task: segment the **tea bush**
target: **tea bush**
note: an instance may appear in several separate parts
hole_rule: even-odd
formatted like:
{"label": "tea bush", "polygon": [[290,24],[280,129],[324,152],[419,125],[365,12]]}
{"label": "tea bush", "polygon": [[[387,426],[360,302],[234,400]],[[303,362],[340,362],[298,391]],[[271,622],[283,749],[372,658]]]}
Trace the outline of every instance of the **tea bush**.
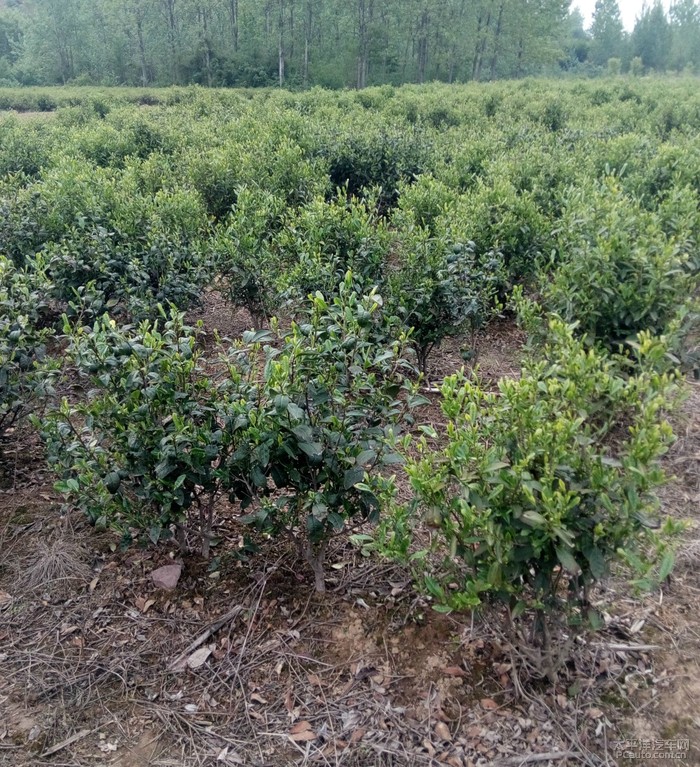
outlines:
{"label": "tea bush", "polygon": [[240,175],[242,184],[263,190],[282,197],[290,208],[304,204],[317,196],[327,194],[329,187],[329,179],[325,157],[310,157],[299,144],[285,136],[281,138],[268,135],[264,135],[259,137],[253,146],[247,146],[240,159]]}
{"label": "tea bush", "polygon": [[453,241],[460,242],[473,241],[477,252],[481,257],[490,252],[496,251],[502,254],[507,275],[510,281],[535,274],[538,256],[547,250],[549,234],[546,220],[528,192],[518,193],[512,183],[503,178],[489,183],[479,181],[473,189],[458,198],[457,202],[446,211],[435,226]]}
{"label": "tea bush", "polygon": [[258,329],[280,304],[281,298],[277,291],[277,283],[280,279],[281,265],[273,250],[272,241],[281,228],[286,206],[283,200],[268,192],[244,187],[237,191],[237,203],[235,209],[217,230],[213,244],[215,262],[224,281],[229,299],[233,306],[242,307],[248,310]]}
{"label": "tea bush", "polygon": [[438,223],[444,215],[448,217],[459,195],[444,183],[429,174],[421,174],[414,183],[403,182],[399,188],[399,199],[398,204],[392,215],[392,223],[399,229],[414,227],[427,230],[432,237],[438,235]]}
{"label": "tea bush", "polygon": [[268,347],[262,387],[247,419],[247,449],[238,452],[238,475],[252,478],[232,489],[245,505],[261,495],[261,505],[244,520],[269,535],[287,537],[294,541],[302,555],[314,571],[316,590],[324,591],[324,562],[329,540],[334,536],[351,532],[359,524],[379,521],[382,497],[391,493],[392,482],[383,471],[402,461],[393,447],[403,425],[408,422],[412,408],[426,401],[407,380],[411,369],[404,357],[406,337],[378,346],[371,326],[383,322],[380,296],[375,290],[364,297],[356,292],[349,272],[332,301],[318,293],[312,296],[308,314],[283,337],[281,348]]}
{"label": "tea bush", "polygon": [[50,329],[43,327],[44,292],[41,275],[17,270],[12,261],[0,255],[0,437],[21,418],[44,404],[43,400],[52,392],[52,369],[56,368],[47,359],[47,343],[52,334]]}
{"label": "tea bush", "polygon": [[381,321],[381,299],[375,292],[363,297],[354,292],[352,275],[348,274],[332,303],[318,294],[312,298],[307,320],[281,335],[277,329],[248,334],[218,362],[203,359],[194,330],[184,325],[182,314],[122,329],[106,316],[90,328],[65,326],[72,338],[67,357],[92,384],[87,400],[76,404],[64,400],[41,424],[50,462],[60,477],[57,488],[99,526],[116,526],[128,537],[144,533],[154,542],[175,532],[184,547],[188,531],[197,528],[206,558],[213,535],[216,502],[224,493],[250,513],[241,520],[267,535],[291,537],[314,572],[317,590],[324,590],[324,557],[329,538],[347,531],[356,520],[377,522],[380,495],[390,491],[391,483],[381,470],[401,460],[391,447],[411,408],[423,401],[408,382],[409,367],[403,356],[405,337],[378,349],[370,335],[370,325]]}
{"label": "tea bush", "polygon": [[112,214],[119,205],[118,198],[130,199],[131,195],[120,194],[117,181],[118,176],[109,168],[96,168],[88,162],[67,156],[61,158],[60,163],[46,169],[38,183],[23,190],[17,201],[37,223],[47,242],[56,241],[74,226],[89,222],[99,225],[108,225]]}
{"label": "tea bush", "polygon": [[0,122],[0,145],[3,149],[0,153],[0,177],[13,173],[21,173],[31,177],[37,176],[48,161],[49,155],[48,141],[39,128],[22,125],[15,119],[5,119]]}
{"label": "tea bush", "polygon": [[200,194],[206,205],[208,212],[216,219],[223,219],[236,205],[239,189],[241,184],[239,167],[240,159],[235,148],[217,147],[204,153],[197,151],[189,153],[185,161],[186,165],[186,173],[194,187]]}
{"label": "tea bush", "polygon": [[[59,242],[46,246],[37,259],[51,278],[50,296],[66,305],[76,304],[79,314],[87,311],[86,318],[94,318],[107,310],[126,318],[139,319],[156,316],[158,305],[170,303],[183,310],[200,302],[203,286],[211,283],[213,276],[213,261],[207,245],[181,241],[165,227],[161,230],[153,229],[143,239],[133,240],[99,226],[71,232]],[[91,286],[91,302],[89,307],[80,301],[80,293],[87,285]]]}
{"label": "tea bush", "polygon": [[[665,480],[659,461],[674,437],[663,414],[676,393],[675,376],[657,372],[667,350],[664,340],[643,333],[635,347],[636,373],[628,375],[626,365],[602,352],[591,350],[575,337],[574,328],[558,319],[549,320],[550,341],[537,357],[525,362],[520,378],[500,380],[497,393],[484,388],[476,377],[460,373],[446,378],[441,388],[443,413],[447,421],[446,444],[435,446],[430,429],[418,445],[419,457],[408,461],[407,470],[416,495],[415,510],[433,527],[434,561],[426,551],[413,555],[420,579],[440,610],[465,609],[495,598],[508,604],[513,618],[532,608],[539,611],[569,610],[573,620],[585,620],[589,586],[606,575],[624,550],[643,560],[653,543],[661,554],[659,578],[665,578],[672,565],[672,556],[654,529],[658,503],[653,490]],[[398,513],[396,550],[408,551],[405,508]]]}
{"label": "tea bush", "polygon": [[381,188],[379,200],[382,209],[391,208],[397,201],[401,182],[411,181],[428,168],[431,148],[425,136],[418,130],[400,130],[382,125],[370,126],[365,122],[364,126],[349,126],[348,130],[340,130],[322,137],[317,152],[327,163],[330,181],[334,189],[346,189],[349,196],[360,197],[365,189]]}
{"label": "tea bush", "polygon": [[557,256],[559,262],[552,274],[543,275],[541,291],[544,305],[567,321],[577,323],[578,331],[592,342],[598,342],[613,347],[645,329],[660,334],[693,292],[696,279],[688,268],[690,256],[687,237],[682,233],[666,235],[656,213],[644,209],[638,201],[624,194],[615,178],[611,177],[597,187],[572,190],[568,198],[561,228]]}
{"label": "tea bush", "polygon": [[316,198],[297,210],[289,212],[270,245],[282,269],[282,276],[278,280],[278,291],[294,301],[318,290],[328,297],[334,294],[348,271],[352,272],[358,291],[367,291],[382,284],[384,276],[384,266],[391,236],[376,212],[376,206],[371,196],[366,199],[347,198],[342,194],[335,200],[327,201],[322,198]]}
{"label": "tea bush", "polygon": [[86,400],[75,404],[66,400],[47,414],[40,427],[47,446],[48,459],[59,477],[57,488],[98,526],[121,529],[128,542],[132,533],[145,534],[155,543],[175,533],[183,549],[190,530],[198,530],[203,554],[207,557],[212,536],[215,503],[230,484],[228,462],[239,445],[237,419],[245,416],[253,386],[233,364],[228,367],[229,376],[216,381],[206,372],[201,354],[196,345],[196,330],[184,324],[183,314],[163,315],[162,320],[121,327],[106,315],[92,326],[65,327],[71,340],[66,357],[91,387]]}
{"label": "tea bush", "polygon": [[411,341],[416,353],[419,371],[427,373],[430,354],[448,337],[467,333],[471,348],[464,350],[470,358],[476,355],[476,334],[499,309],[498,293],[505,280],[504,262],[499,252],[492,252],[478,258],[473,242],[450,244],[442,238],[432,238],[426,230],[411,229],[402,233],[400,264],[390,269],[387,279],[389,308],[391,313],[398,317],[405,326],[412,328]]}
{"label": "tea bush", "polygon": [[200,299],[202,287],[213,279],[213,262],[209,242],[209,221],[201,198],[192,190],[181,187],[159,189],[148,196],[139,193],[137,175],[131,170],[124,174],[108,169],[96,169],[78,160],[67,160],[46,173],[44,180],[27,188],[18,182],[7,182],[3,208],[7,215],[0,225],[0,247],[20,266],[36,262],[46,271],[50,296],[67,304],[75,299],[77,290],[92,282],[97,302],[94,307],[98,314],[106,307],[115,308],[136,318],[152,316],[159,302],[172,302],[184,309]]}
{"label": "tea bush", "polygon": [[10,258],[16,267],[23,268],[42,246],[47,238],[43,222],[48,215],[47,204],[35,193],[26,193],[19,179],[6,180],[3,197],[0,201],[0,252]]}

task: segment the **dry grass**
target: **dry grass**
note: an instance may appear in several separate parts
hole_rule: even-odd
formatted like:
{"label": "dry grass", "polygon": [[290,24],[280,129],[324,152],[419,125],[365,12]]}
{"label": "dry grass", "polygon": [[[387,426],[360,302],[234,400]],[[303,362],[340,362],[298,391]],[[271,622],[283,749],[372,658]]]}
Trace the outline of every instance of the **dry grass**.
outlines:
{"label": "dry grass", "polygon": [[74,535],[60,535],[49,541],[39,540],[31,554],[15,563],[16,580],[24,591],[30,592],[63,593],[67,590],[71,592],[79,589],[90,581],[90,569],[86,561],[87,553],[83,546],[78,543]]}

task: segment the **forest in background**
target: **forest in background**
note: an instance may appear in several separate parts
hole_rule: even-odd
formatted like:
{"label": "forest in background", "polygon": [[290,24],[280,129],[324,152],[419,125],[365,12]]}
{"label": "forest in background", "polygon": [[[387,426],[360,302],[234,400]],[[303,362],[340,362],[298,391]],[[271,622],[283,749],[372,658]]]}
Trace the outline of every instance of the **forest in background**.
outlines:
{"label": "forest in background", "polygon": [[695,0],[676,0],[667,13],[658,1],[644,9],[630,34],[624,30],[617,0],[598,0],[590,30],[585,30],[582,15],[565,0],[352,0],[344,3],[340,0],[0,0],[0,86],[84,84],[149,86],[198,84],[209,86],[357,87],[381,84],[478,81],[562,73],[593,75],[605,72],[641,74],[667,71],[700,72],[700,4]]}

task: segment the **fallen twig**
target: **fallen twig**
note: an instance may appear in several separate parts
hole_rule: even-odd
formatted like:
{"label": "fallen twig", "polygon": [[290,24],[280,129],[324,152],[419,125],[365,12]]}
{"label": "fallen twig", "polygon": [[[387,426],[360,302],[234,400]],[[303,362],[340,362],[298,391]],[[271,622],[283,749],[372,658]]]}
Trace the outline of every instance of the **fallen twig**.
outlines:
{"label": "fallen twig", "polygon": [[240,604],[213,623],[196,639],[174,660],[168,665],[168,671],[173,672],[180,672],[184,670],[187,660],[191,653],[203,644],[215,633],[228,623],[238,616],[244,609]]}
{"label": "fallen twig", "polygon": [[53,746],[41,754],[41,758],[46,758],[55,754],[75,742],[89,735],[92,731],[87,729],[83,729],[68,738]]}
{"label": "fallen twig", "polygon": [[540,762],[560,760],[570,758],[577,756],[576,752],[566,751],[558,752],[552,752],[532,754],[508,758],[494,763],[494,767],[519,767],[523,765]]}
{"label": "fallen twig", "polygon": [[620,644],[599,642],[601,643],[593,643],[593,645],[613,651],[624,652],[644,652],[658,650],[662,648],[658,645],[628,644]]}

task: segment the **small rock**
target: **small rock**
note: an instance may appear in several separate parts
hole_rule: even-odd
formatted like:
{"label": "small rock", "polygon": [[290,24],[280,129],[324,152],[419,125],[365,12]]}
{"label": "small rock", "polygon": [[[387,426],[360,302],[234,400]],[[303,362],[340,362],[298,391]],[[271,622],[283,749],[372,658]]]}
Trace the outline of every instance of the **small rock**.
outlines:
{"label": "small rock", "polygon": [[157,588],[168,590],[172,590],[177,586],[182,570],[182,566],[177,564],[160,567],[151,573],[151,578]]}

